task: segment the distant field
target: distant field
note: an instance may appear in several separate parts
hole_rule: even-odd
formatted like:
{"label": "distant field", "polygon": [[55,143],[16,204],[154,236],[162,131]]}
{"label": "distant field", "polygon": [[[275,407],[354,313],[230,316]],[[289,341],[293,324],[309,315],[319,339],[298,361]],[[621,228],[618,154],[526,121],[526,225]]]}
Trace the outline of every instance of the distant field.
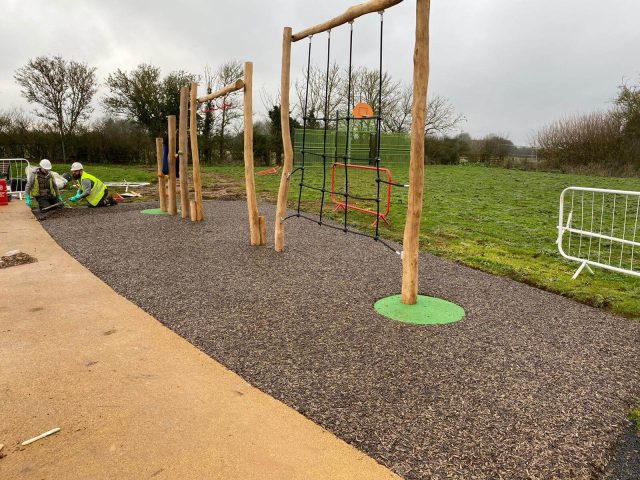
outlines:
{"label": "distant field", "polygon": [[[640,321],[640,279],[597,269],[594,276],[584,273],[575,281],[570,278],[578,265],[564,261],[559,255],[555,243],[559,193],[570,185],[632,190],[640,190],[640,178],[616,178],[511,170],[478,166],[427,166],[421,242],[422,250],[495,274],[507,276],[526,283],[573,298],[596,307],[605,308]],[[394,187],[389,226],[381,224],[380,235],[401,242],[406,208],[406,189]],[[89,171],[106,180],[134,180],[156,181],[153,168],[113,166],[97,166]],[[273,201],[276,197],[280,179],[279,175],[256,176],[257,191],[262,199]],[[243,178],[243,166],[204,167],[204,172],[220,174],[239,181]],[[304,189],[301,203],[303,210],[314,213],[319,210],[320,192]],[[349,222],[362,230],[371,231],[372,216],[349,211]],[[305,169],[306,181],[318,186],[322,184],[322,168],[314,167]],[[299,172],[292,177],[289,208],[297,204]],[[407,181],[407,166],[390,166],[395,181]],[[350,170],[350,186],[362,183],[363,177],[353,176]],[[336,185],[344,184],[344,176],[336,172]],[[331,200],[327,194],[325,212],[331,212]],[[382,248],[372,243],[371,248]]]}

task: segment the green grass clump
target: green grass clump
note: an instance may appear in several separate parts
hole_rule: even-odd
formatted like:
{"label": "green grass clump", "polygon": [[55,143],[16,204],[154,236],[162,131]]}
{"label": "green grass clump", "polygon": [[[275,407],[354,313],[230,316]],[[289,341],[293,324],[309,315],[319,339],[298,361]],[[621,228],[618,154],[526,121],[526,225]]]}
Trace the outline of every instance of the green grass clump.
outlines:
{"label": "green grass clump", "polygon": [[635,424],[637,433],[640,434],[640,406],[637,407],[633,409],[632,409],[630,413],[630,417],[631,421]]}

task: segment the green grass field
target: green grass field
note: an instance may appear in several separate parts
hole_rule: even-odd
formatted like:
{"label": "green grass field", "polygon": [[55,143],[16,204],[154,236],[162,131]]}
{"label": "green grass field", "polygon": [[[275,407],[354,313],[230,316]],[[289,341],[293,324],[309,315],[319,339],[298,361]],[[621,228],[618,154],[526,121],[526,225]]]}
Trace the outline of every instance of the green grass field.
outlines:
{"label": "green grass field", "polygon": [[[560,257],[556,245],[559,193],[568,186],[583,186],[640,191],[640,178],[615,178],[513,170],[475,166],[426,166],[425,195],[422,226],[421,249],[491,273],[506,276],[640,321],[640,278],[595,269],[595,276],[585,272],[574,281],[570,278],[579,264],[565,261]],[[87,170],[106,181],[156,181],[153,168],[116,166],[97,166]],[[407,189],[393,187],[390,226],[380,224],[380,236],[397,241],[402,241],[406,203]],[[280,177],[279,175],[256,176],[256,188],[261,199],[272,201],[276,198]],[[206,166],[203,171],[242,181],[244,171],[242,166]],[[302,208],[313,214],[319,210],[320,192],[303,189]],[[371,232],[372,216],[349,211],[349,221],[357,228]],[[322,182],[322,168],[312,167],[305,170],[306,181],[319,186]],[[299,172],[292,176],[289,207],[297,205]],[[406,166],[391,165],[394,180],[405,182],[408,176]],[[349,171],[352,192],[358,183],[363,184],[365,179]],[[325,212],[331,212],[331,200],[327,194]],[[380,248],[381,255],[390,254],[372,241],[371,248]],[[359,190],[370,194],[375,185],[369,177],[369,190]],[[336,185],[345,181],[336,171]]]}

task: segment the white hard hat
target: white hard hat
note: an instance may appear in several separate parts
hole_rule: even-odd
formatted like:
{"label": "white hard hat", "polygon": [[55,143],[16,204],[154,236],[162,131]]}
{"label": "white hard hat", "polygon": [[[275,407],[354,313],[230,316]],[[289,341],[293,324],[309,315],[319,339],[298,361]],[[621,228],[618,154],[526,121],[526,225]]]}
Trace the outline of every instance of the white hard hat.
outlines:
{"label": "white hard hat", "polygon": [[83,170],[83,167],[81,163],[79,162],[74,162],[71,166],[71,171],[76,171]]}
{"label": "white hard hat", "polygon": [[39,164],[39,166],[43,169],[50,170],[52,169],[52,165],[50,161],[47,159],[42,159]]}

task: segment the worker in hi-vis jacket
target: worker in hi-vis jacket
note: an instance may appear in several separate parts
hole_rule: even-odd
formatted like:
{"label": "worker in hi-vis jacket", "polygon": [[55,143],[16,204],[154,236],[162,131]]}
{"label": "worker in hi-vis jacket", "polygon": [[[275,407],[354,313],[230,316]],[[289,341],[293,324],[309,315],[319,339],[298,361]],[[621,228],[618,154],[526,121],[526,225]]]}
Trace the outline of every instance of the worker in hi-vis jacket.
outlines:
{"label": "worker in hi-vis jacket", "polygon": [[84,199],[90,207],[99,207],[117,204],[109,193],[105,185],[101,180],[94,176],[85,172],[82,164],[78,162],[74,162],[71,167],[72,179],[79,181],[80,187],[75,196],[71,197],[69,201],[74,203]]}

